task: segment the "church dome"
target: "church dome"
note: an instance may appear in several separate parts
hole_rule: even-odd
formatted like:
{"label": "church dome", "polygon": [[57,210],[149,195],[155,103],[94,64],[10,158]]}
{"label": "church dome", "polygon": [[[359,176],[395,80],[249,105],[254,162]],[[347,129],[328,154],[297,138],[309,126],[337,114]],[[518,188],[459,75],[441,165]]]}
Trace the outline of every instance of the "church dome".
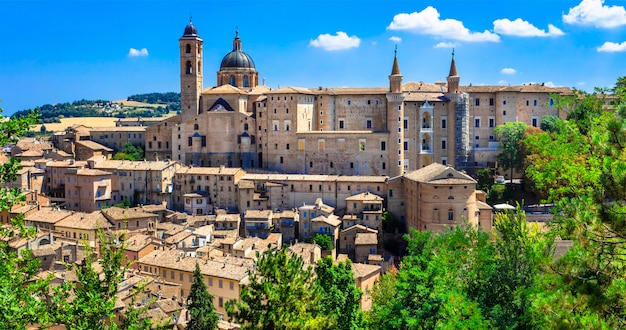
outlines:
{"label": "church dome", "polygon": [[231,68],[243,68],[250,69],[250,68],[254,69],[255,65],[252,59],[249,55],[242,51],[232,51],[224,57],[220,65],[220,69]]}
{"label": "church dome", "polygon": [[198,35],[197,28],[192,24],[191,19],[189,23],[185,28],[183,37],[188,36],[197,37]]}
{"label": "church dome", "polygon": [[234,68],[241,69],[255,69],[255,65],[254,62],[250,56],[241,50],[241,41],[239,37],[238,38],[238,31],[235,38],[233,42],[233,50],[224,57],[220,65],[220,69],[230,69]]}

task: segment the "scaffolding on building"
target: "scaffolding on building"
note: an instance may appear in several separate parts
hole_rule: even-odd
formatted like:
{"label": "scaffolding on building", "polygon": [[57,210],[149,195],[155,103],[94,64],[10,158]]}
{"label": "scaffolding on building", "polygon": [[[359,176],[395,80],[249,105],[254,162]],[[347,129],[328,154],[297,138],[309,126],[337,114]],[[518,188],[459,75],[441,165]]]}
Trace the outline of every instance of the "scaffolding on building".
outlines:
{"label": "scaffolding on building", "polygon": [[467,93],[461,93],[453,96],[453,101],[455,104],[455,168],[458,170],[463,170],[473,166],[472,148],[471,144],[469,126],[469,97]]}

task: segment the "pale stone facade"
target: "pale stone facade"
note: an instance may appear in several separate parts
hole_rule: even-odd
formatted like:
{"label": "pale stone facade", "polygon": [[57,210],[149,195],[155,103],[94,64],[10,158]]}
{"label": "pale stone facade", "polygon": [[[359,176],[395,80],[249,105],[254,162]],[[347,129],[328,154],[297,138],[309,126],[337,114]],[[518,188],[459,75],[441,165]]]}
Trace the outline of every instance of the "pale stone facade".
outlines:
{"label": "pale stone facade", "polygon": [[403,82],[398,56],[394,56],[388,87],[372,88],[310,88],[288,87],[273,89],[258,84],[258,73],[251,58],[241,50],[241,40],[237,34],[233,43],[233,51],[225,57],[217,74],[216,87],[203,89],[202,64],[202,42],[191,22],[180,40],[182,120],[176,127],[172,127],[172,157],[188,165],[257,168],[287,173],[352,175],[383,175],[394,177],[433,163],[439,163],[472,173],[475,169],[494,165],[498,145],[493,128],[503,123],[518,120],[537,127],[544,116],[562,116],[549,94],[570,94],[569,88],[556,88],[533,84],[518,86],[462,86],[453,54],[447,81],[430,84],[419,82]]}

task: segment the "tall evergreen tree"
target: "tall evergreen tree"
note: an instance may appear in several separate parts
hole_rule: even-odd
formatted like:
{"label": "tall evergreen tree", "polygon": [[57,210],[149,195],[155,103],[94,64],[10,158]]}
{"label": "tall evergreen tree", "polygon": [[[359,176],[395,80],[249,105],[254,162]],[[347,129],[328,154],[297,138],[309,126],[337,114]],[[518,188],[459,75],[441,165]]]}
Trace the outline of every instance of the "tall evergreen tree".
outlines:
{"label": "tall evergreen tree", "polygon": [[199,265],[196,261],[196,266],[193,275],[193,282],[187,302],[191,318],[187,325],[187,330],[205,330],[216,329],[218,325],[219,317],[215,310],[213,303],[213,296],[208,292],[206,284],[204,283],[202,274],[201,274]]}

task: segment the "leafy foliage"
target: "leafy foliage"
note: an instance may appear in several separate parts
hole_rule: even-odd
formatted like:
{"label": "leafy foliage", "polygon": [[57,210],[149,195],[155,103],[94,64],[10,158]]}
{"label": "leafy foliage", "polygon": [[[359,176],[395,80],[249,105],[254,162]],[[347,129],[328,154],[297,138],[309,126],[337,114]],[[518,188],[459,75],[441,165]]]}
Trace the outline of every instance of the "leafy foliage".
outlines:
{"label": "leafy foliage", "polygon": [[217,328],[219,317],[215,310],[213,303],[213,296],[208,292],[206,284],[204,282],[198,263],[196,263],[195,269],[193,275],[193,281],[187,303],[191,318],[187,325],[187,329],[192,330],[208,330]]}
{"label": "leafy foliage", "polygon": [[327,250],[332,250],[334,246],[332,237],[331,235],[321,234],[317,234],[312,238],[312,242],[320,246],[321,249],[324,250],[329,251]]}
{"label": "leafy foliage", "polygon": [[626,118],[624,114],[624,92],[619,79],[615,90],[614,101],[615,111],[605,108],[604,95],[588,95],[579,91],[574,98],[562,103],[568,105],[568,120],[558,126],[558,132],[551,134],[543,134],[525,139],[530,153],[527,174],[546,195],[548,200],[556,203],[555,220],[552,227],[555,235],[572,239],[573,247],[560,259],[546,267],[544,289],[535,303],[538,308],[547,311],[542,320],[546,327],[567,328],[621,328],[626,326],[626,301],[624,297],[626,286],[625,258],[626,246],[626,190]]}
{"label": "leafy foliage", "polygon": [[118,160],[128,160],[135,161],[144,159],[144,150],[140,146],[136,146],[130,143],[127,143],[122,150],[114,155],[111,159]]}
{"label": "leafy foliage", "polygon": [[330,329],[330,323],[327,316],[320,313],[321,309],[320,302],[321,298],[316,288],[313,270],[309,267],[305,268],[302,259],[298,256],[293,256],[286,247],[279,250],[269,250],[261,254],[257,253],[256,270],[249,272],[249,284],[241,288],[240,299],[232,303],[227,301],[225,305],[228,316],[236,322],[241,324],[242,329]]}
{"label": "leafy foliage", "polygon": [[362,291],[356,287],[352,271],[352,266],[349,260],[334,265],[332,257],[328,256],[320,260],[315,267],[316,278],[316,282],[321,292],[321,309],[323,314],[327,315],[332,323],[332,329],[348,330],[363,329],[365,325],[363,313],[360,307],[360,302]]}
{"label": "leafy foliage", "polygon": [[513,179],[513,169],[520,169],[523,163],[522,153],[520,152],[521,148],[521,144],[527,125],[522,122],[509,122],[504,124],[500,125],[495,128],[495,132],[498,137],[501,152],[497,157],[500,166],[502,166],[505,170],[510,169],[511,173],[510,179]]}
{"label": "leafy foliage", "polygon": [[[40,263],[38,259],[34,258],[29,250],[15,251],[5,240],[0,240],[0,312],[0,327],[6,329],[25,329],[28,324],[47,322],[49,317],[44,299],[48,292],[49,278],[37,278],[36,276]],[[23,113],[11,120],[0,122],[0,144],[5,145],[17,142],[39,118],[39,114],[36,110]],[[0,228],[0,236],[8,238],[13,237],[21,237],[28,238],[33,236],[34,231],[25,227],[21,215],[11,220],[13,226]],[[11,189],[1,188],[0,193],[0,211],[9,211],[14,204],[24,201],[24,194],[18,189]],[[16,173],[21,167],[18,159],[12,158],[0,166],[0,182],[16,181]]]}

